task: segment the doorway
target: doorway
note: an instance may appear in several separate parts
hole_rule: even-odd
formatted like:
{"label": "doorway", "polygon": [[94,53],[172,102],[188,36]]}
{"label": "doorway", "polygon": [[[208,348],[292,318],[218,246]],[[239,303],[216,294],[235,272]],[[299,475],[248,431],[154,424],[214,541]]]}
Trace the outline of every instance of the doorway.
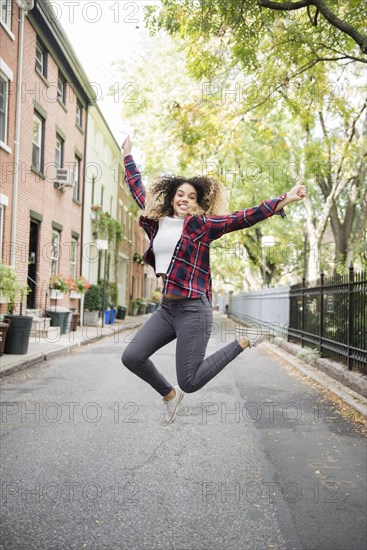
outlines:
{"label": "doorway", "polygon": [[27,309],[35,309],[36,305],[37,276],[37,259],[39,239],[39,223],[31,219],[30,223],[29,244],[28,274],[27,283],[31,290],[27,296]]}

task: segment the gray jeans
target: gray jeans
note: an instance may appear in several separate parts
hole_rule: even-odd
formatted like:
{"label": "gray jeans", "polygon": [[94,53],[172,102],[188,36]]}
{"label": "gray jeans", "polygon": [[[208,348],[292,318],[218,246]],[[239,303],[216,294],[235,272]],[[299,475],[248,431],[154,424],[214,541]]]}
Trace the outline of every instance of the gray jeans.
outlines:
{"label": "gray jeans", "polygon": [[192,393],[200,389],[221,371],[224,367],[238,356],[244,350],[235,339],[211,355],[204,359],[213,324],[212,309],[206,295],[196,299],[170,299],[163,297],[162,304],[143,325],[126,348],[122,356],[122,362],[127,368],[149,384],[164,397],[174,388],[162,375],[149,358],[152,354],[165,345],[177,338],[176,355],[176,369],[178,385],[185,393]]}

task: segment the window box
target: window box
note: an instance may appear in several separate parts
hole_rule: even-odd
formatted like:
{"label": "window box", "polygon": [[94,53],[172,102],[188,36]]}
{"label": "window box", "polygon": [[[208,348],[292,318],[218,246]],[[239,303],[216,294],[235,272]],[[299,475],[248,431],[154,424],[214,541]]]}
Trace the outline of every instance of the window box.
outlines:
{"label": "window box", "polygon": [[59,291],[60,290],[55,289],[51,289],[50,294],[50,298],[54,300],[63,299],[64,297],[64,293]]}

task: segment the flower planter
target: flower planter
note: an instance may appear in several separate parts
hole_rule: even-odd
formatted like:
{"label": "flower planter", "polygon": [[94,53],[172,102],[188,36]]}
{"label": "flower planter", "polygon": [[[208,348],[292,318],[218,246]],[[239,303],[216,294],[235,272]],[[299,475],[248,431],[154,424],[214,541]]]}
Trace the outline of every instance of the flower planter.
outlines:
{"label": "flower planter", "polygon": [[81,299],[83,293],[79,292],[75,290],[71,290],[70,293],[70,299]]}
{"label": "flower planter", "polygon": [[153,313],[155,311],[156,307],[156,303],[150,302],[148,304],[148,313]]}
{"label": "flower planter", "polygon": [[98,321],[98,311],[86,311],[85,309],[83,316],[83,324],[85,325],[96,324]]}
{"label": "flower planter", "polygon": [[138,313],[140,315],[142,315],[146,313],[147,303],[145,302],[141,302],[139,306]]}
{"label": "flower planter", "polygon": [[10,324],[8,330],[4,349],[4,353],[13,354],[27,354],[28,350],[30,333],[32,325],[33,317],[30,316],[16,315],[9,314],[4,316],[5,321],[9,320]]}
{"label": "flower planter", "polygon": [[55,289],[51,289],[50,295],[50,299],[58,300],[59,299],[63,299],[64,297],[64,293],[59,291]]}

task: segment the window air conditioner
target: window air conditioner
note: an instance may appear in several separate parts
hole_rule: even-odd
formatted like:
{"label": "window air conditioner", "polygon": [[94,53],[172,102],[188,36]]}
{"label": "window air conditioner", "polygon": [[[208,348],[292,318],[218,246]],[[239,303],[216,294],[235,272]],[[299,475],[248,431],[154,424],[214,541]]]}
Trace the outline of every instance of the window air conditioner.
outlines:
{"label": "window air conditioner", "polygon": [[55,188],[59,189],[68,188],[66,187],[73,188],[75,184],[72,180],[72,174],[69,169],[66,169],[60,168],[56,170],[56,175],[54,184]]}

